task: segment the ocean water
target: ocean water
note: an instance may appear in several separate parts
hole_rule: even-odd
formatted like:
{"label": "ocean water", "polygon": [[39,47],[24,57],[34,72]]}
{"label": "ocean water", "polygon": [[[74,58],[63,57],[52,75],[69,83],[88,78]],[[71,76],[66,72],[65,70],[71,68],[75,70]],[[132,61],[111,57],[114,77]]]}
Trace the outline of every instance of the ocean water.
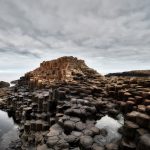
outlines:
{"label": "ocean water", "polygon": [[13,118],[8,116],[7,112],[1,111],[0,109],[0,150],[4,150],[9,147],[9,145],[11,142],[19,139],[19,134],[18,127],[15,123],[13,119]]}

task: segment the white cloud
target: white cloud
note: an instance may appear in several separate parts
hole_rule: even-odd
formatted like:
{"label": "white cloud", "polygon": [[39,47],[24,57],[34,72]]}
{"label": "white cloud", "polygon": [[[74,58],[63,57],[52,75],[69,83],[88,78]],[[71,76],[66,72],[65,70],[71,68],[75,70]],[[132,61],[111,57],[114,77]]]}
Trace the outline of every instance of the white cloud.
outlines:
{"label": "white cloud", "polygon": [[65,55],[73,55],[85,59],[90,66],[95,68],[101,72],[111,72],[135,69],[149,69],[150,64],[150,60],[148,57],[150,54],[149,46],[150,47],[150,0],[91,0],[48,0],[28,0],[24,1],[16,0],[0,0],[0,56],[4,58],[5,56],[9,61],[1,59],[0,62],[0,70],[18,70],[18,72],[21,70],[27,70],[35,67],[43,60],[51,59]]}

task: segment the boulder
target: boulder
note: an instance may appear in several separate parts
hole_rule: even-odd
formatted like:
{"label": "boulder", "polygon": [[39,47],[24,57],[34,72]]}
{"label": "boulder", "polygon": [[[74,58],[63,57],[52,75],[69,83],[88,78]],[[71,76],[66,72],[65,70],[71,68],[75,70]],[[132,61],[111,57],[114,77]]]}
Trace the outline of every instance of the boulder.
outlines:
{"label": "boulder", "polygon": [[8,82],[0,81],[0,88],[3,88],[11,86],[10,85]]}
{"label": "boulder", "polygon": [[87,149],[85,150],[91,149],[93,142],[93,140],[91,136],[82,136],[80,139],[80,143],[82,148]]}
{"label": "boulder", "polygon": [[142,136],[141,136],[138,143],[137,148],[137,150],[150,150],[150,134],[146,134]]}

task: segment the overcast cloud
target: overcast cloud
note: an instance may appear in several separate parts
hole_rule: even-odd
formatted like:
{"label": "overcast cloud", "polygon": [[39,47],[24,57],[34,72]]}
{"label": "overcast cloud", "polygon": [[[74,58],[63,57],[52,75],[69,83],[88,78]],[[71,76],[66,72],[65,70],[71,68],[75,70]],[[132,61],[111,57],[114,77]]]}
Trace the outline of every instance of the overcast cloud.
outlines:
{"label": "overcast cloud", "polygon": [[150,69],[150,0],[0,0],[0,57],[1,55],[0,64],[0,73],[23,73],[37,67],[41,61],[53,59],[65,55],[72,55],[86,60],[87,64],[102,73],[121,71],[136,69]]}

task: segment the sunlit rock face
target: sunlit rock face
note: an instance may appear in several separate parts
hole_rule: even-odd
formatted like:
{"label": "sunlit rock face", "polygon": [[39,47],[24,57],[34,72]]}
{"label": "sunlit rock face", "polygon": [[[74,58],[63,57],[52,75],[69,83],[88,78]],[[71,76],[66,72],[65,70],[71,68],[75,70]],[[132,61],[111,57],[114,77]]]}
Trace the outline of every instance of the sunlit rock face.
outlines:
{"label": "sunlit rock face", "polygon": [[47,84],[59,81],[67,81],[65,82],[79,80],[86,77],[90,77],[101,76],[100,74],[93,69],[89,68],[85,63],[84,60],[81,60],[71,56],[69,57],[65,56],[54,60],[49,61],[45,61],[40,64],[40,67],[26,74],[25,76],[30,79],[31,82],[36,82],[40,84],[45,83]]}

